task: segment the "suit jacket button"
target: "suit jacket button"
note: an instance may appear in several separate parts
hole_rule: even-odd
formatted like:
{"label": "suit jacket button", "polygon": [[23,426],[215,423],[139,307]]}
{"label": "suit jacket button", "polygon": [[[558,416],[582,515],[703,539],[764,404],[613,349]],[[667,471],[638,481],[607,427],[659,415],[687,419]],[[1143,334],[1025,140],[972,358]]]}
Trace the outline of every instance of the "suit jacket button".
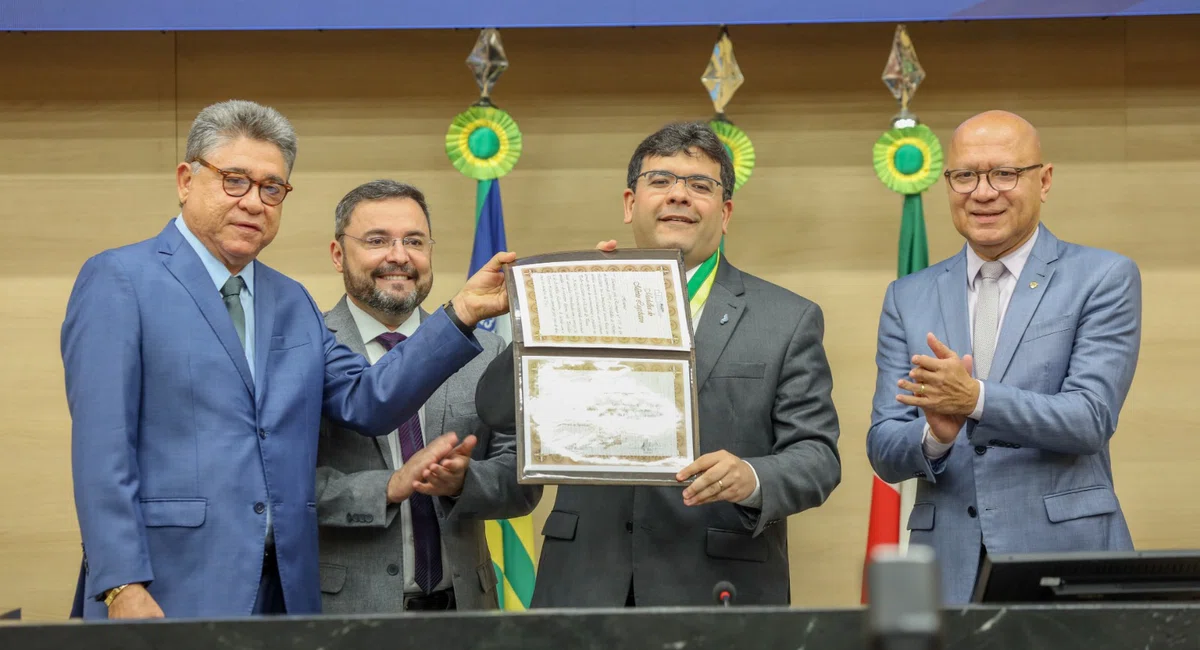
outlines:
{"label": "suit jacket button", "polygon": [[399,571],[399,566],[393,563],[388,565],[386,570],[389,575],[394,576],[398,575]]}
{"label": "suit jacket button", "polygon": [[914,472],[914,477],[917,478],[923,478],[927,475],[925,474],[927,473],[919,471],[915,473]]}
{"label": "suit jacket button", "polygon": [[265,505],[261,502],[257,502],[254,506],[254,510],[256,514],[261,514],[265,512]]}
{"label": "suit jacket button", "polygon": [[978,455],[983,455],[987,452],[987,447],[983,446],[976,446],[975,449],[975,453]]}
{"label": "suit jacket button", "polygon": [[626,521],[625,524],[625,529],[627,533],[632,533],[633,531],[633,525],[632,521]]}
{"label": "suit jacket button", "polygon": [[266,431],[265,430],[260,428],[258,431],[258,435],[261,439],[265,439],[267,435]]}
{"label": "suit jacket button", "polygon": [[967,513],[969,517],[973,518],[977,517],[977,509],[973,506],[968,506]]}

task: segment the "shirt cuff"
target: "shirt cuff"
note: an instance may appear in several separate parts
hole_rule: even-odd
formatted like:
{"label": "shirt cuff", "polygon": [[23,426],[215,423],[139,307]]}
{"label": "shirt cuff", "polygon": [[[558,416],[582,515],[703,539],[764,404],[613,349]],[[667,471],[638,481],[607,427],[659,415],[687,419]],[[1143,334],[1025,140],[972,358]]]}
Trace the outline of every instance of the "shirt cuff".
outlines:
{"label": "shirt cuff", "polygon": [[750,468],[755,481],[755,487],[750,496],[737,504],[748,508],[761,509],[762,502],[761,487],[757,474],[751,463],[745,463]]}
{"label": "shirt cuff", "polygon": [[924,430],[922,440],[922,448],[927,459],[934,460],[938,459],[946,455],[953,446],[954,442],[944,443],[938,440],[932,435],[930,426],[926,424]]}
{"label": "shirt cuff", "polygon": [[984,389],[985,391],[984,383],[980,380],[976,380],[979,385],[979,394],[975,409],[967,416],[971,419],[978,421],[981,419],[983,413],[984,403]]}

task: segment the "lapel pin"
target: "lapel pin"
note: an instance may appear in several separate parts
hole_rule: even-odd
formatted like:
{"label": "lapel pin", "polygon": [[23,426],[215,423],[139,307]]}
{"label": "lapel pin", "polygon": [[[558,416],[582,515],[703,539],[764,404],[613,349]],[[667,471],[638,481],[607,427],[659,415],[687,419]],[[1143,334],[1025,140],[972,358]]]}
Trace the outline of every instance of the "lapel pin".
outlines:
{"label": "lapel pin", "polygon": [[1035,281],[1031,281],[1029,285],[1030,289],[1036,289],[1038,285],[1039,284]]}
{"label": "lapel pin", "polygon": [[722,325],[726,324],[729,320],[728,314],[726,313],[727,314],[723,314],[722,318],[720,319],[719,324]]}

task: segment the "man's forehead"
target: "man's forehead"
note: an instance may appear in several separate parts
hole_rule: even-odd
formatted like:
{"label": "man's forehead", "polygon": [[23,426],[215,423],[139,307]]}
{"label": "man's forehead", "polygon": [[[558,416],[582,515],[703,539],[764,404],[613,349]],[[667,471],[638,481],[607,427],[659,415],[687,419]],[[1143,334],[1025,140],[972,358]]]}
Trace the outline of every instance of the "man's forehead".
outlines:
{"label": "man's forehead", "polygon": [[205,158],[214,165],[228,171],[239,171],[257,178],[275,178],[283,181],[287,175],[286,165],[283,155],[275,145],[267,142],[249,140],[245,138],[239,138],[233,141],[221,144],[213,149]]}
{"label": "man's forehead", "polygon": [[351,223],[357,222],[368,230],[403,234],[413,232],[428,233],[428,223],[423,211],[414,199],[406,197],[394,197],[385,199],[362,201],[351,214]]}
{"label": "man's forehead", "polygon": [[695,170],[699,169],[708,170],[719,169],[719,164],[704,154],[693,149],[689,152],[679,152],[670,156],[647,156],[643,161],[643,170],[660,169],[671,171],[678,169]]}
{"label": "man's forehead", "polygon": [[1008,166],[1028,164],[1024,160],[1024,156],[1015,141],[978,141],[974,142],[956,143],[951,150],[949,157],[950,167],[961,167],[966,166],[987,168],[998,166]]}

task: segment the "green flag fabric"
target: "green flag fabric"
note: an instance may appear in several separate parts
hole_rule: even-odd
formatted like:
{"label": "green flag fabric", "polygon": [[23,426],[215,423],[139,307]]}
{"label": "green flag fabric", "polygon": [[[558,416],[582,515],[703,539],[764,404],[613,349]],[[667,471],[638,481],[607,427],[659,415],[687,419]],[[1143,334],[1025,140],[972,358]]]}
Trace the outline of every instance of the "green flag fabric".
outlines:
{"label": "green flag fabric", "polygon": [[923,202],[921,194],[904,195],[904,199],[900,231],[898,260],[898,278],[928,267],[929,257],[923,210]]}

